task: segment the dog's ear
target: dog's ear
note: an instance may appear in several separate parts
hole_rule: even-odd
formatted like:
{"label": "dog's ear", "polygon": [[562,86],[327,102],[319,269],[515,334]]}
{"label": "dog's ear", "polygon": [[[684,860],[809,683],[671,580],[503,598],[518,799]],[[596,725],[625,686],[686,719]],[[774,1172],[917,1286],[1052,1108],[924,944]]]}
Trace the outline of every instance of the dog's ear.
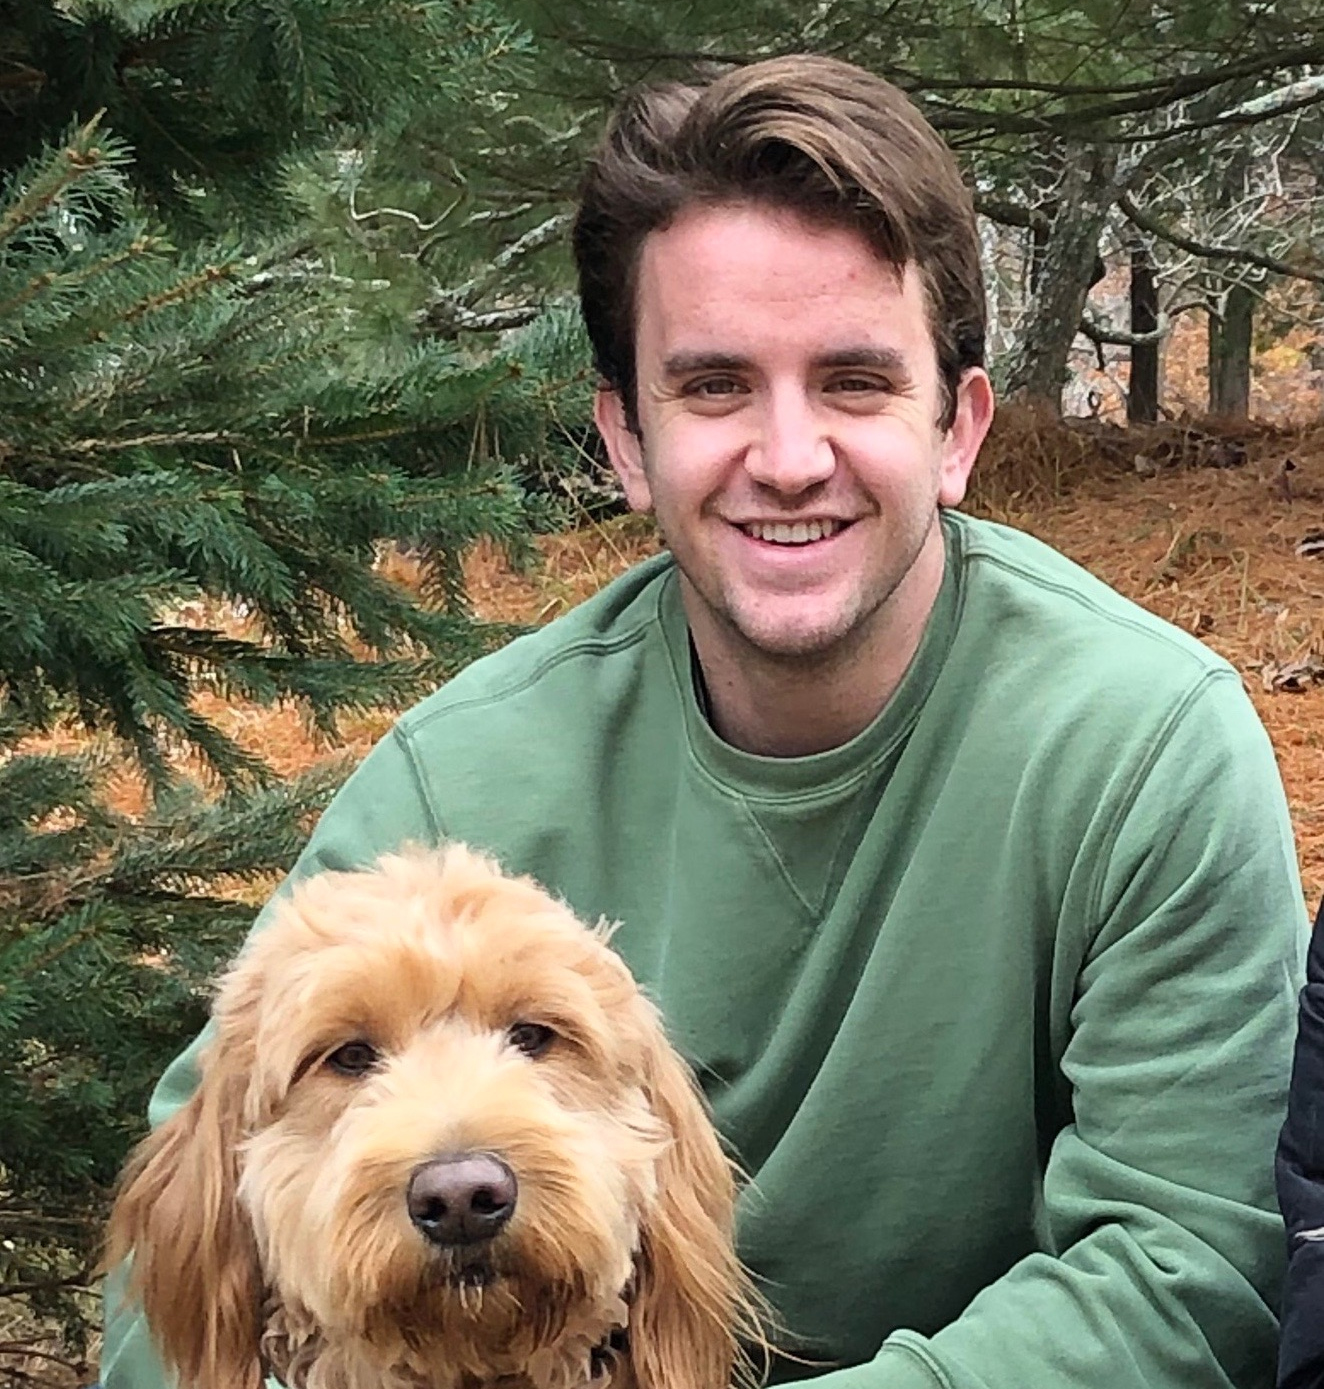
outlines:
{"label": "dog's ear", "polygon": [[658,1164],[657,1198],[643,1220],[629,1324],[630,1361],[638,1389],[726,1389],[742,1359],[742,1340],[761,1340],[759,1300],[734,1253],[735,1174],[719,1143],[704,1102],[687,1068],[667,1043],[659,1026],[645,1066],[645,1088],[652,1110],[671,1138]]}
{"label": "dog's ear", "polygon": [[141,1303],[159,1350],[184,1389],[260,1389],[261,1278],[253,1232],[237,1200],[238,1152],[250,1063],[220,1038],[204,1058],[202,1083],[190,1101],[135,1149],[125,1169],[108,1228],[105,1261],[109,1267],[132,1255],[127,1295]]}

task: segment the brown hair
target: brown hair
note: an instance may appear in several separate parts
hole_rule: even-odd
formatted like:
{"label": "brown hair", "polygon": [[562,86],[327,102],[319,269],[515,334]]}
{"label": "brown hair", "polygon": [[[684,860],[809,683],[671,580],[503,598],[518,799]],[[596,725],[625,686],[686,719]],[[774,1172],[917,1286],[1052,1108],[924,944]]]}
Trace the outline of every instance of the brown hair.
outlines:
{"label": "brown hair", "polygon": [[635,280],[642,241],[691,205],[751,201],[796,212],[814,221],[852,228],[863,235],[883,261],[899,268],[915,263],[924,288],[943,392],[943,429],[954,419],[956,388],[964,369],[984,362],[986,310],[972,200],[949,149],[901,90],[858,67],[825,57],[798,54],[732,70],[705,85],[667,84],[636,89],[623,98],[587,170],[573,236],[581,305],[599,373],[621,397],[632,425],[636,427]]}

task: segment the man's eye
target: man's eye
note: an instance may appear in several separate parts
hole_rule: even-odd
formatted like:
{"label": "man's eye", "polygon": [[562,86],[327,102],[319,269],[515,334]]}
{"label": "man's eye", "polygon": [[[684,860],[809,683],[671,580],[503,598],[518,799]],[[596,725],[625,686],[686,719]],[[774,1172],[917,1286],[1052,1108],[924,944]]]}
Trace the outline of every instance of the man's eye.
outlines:
{"label": "man's eye", "polygon": [[531,1057],[538,1057],[544,1054],[551,1045],[556,1035],[551,1028],[541,1024],[526,1022],[521,1022],[512,1026],[507,1034],[510,1044],[518,1050]]}
{"label": "man's eye", "polygon": [[885,391],[888,387],[886,382],[875,378],[847,377],[832,381],[828,386],[829,390],[845,393],[868,393]]}
{"label": "man's eye", "polygon": [[325,1064],[332,1070],[347,1077],[357,1078],[374,1069],[379,1059],[379,1053],[370,1043],[360,1040],[355,1040],[341,1046],[327,1056]]}
{"label": "man's eye", "polygon": [[688,393],[695,396],[710,398],[720,398],[736,394],[740,389],[740,383],[733,378],[725,377],[706,378],[693,383],[688,387]]}

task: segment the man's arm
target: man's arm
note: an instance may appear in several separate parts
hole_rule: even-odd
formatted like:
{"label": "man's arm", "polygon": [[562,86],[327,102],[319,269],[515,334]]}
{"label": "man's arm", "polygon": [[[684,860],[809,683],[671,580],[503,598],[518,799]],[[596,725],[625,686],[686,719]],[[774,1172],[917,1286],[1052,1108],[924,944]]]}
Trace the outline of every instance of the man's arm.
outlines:
{"label": "man's arm", "polygon": [[976,1297],[961,1316],[931,1337],[898,1331],[870,1363],[822,1376],[822,1389],[1244,1389],[1273,1383],[1283,1235],[1272,1191],[1272,1150],[1283,1112],[1305,920],[1286,805],[1267,739],[1238,684],[1221,675],[1192,700],[1135,780],[1097,864],[1089,940],[1078,975],[1061,1070],[1070,1087],[1074,1121],[1057,1135],[1043,1176],[1040,1221],[1046,1251],[1024,1259]]}
{"label": "man's arm", "polygon": [[[279,893],[260,913],[252,930],[259,931],[267,924],[279,898],[294,881],[321,871],[350,869],[366,865],[384,853],[408,843],[435,845],[442,837],[399,731],[387,735],[363,761],[323,814],[314,833]],[[155,1352],[143,1313],[123,1301],[123,1270],[117,1270],[107,1279],[105,1298],[105,1336],[100,1368],[102,1389],[165,1389],[171,1382]],[[160,1125],[187,1102],[198,1084],[198,1058],[209,1035],[206,1031],[169,1066],[154,1094],[148,1114],[153,1127]]]}

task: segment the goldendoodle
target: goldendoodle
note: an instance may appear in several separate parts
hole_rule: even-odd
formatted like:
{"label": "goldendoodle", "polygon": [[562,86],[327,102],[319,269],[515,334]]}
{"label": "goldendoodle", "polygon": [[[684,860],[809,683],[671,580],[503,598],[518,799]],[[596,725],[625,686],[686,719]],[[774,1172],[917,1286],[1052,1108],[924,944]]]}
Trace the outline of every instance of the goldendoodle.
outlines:
{"label": "goldendoodle", "polygon": [[302,881],[222,980],[196,1095],[131,1155],[109,1226],[107,1261],[132,1256],[130,1295],[141,1301],[164,1358],[186,1389],[258,1389],[266,1373],[300,1389],[726,1389],[749,1336],[758,1337],[758,1302],[732,1251],[735,1180],[690,1075],[601,927],[591,931],[529,879],[514,879],[463,846],[385,857],[369,871],[326,873]]}

